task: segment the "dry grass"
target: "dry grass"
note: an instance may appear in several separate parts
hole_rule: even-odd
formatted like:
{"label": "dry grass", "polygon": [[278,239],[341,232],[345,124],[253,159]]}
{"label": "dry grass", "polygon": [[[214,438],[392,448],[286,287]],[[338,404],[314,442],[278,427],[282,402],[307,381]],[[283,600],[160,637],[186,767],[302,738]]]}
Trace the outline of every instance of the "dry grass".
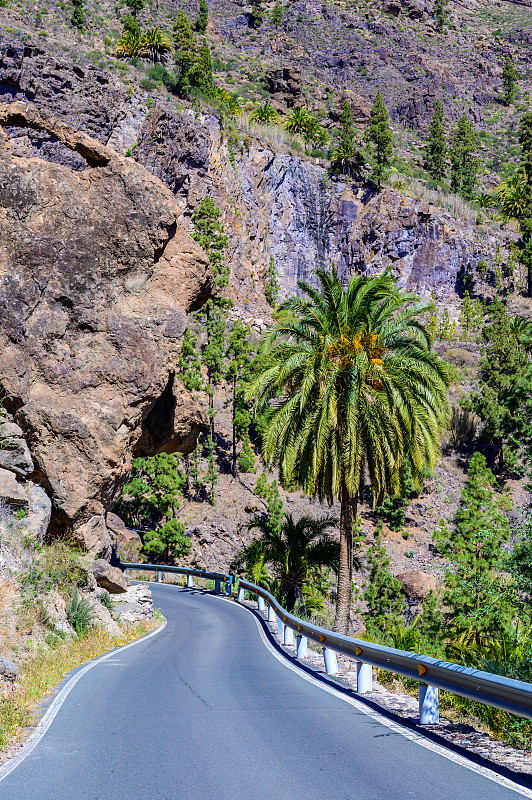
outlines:
{"label": "dry grass", "polygon": [[4,684],[0,689],[0,750],[5,748],[20,732],[24,728],[32,724],[35,718],[37,704],[74,668],[117,647],[138,639],[159,624],[159,619],[152,622],[143,622],[133,626],[124,626],[121,636],[110,636],[103,628],[93,628],[83,638],[66,640],[54,649],[42,647],[25,662],[17,684]]}
{"label": "dry grass", "polygon": [[305,153],[305,148],[303,140],[298,136],[291,134],[278,124],[262,124],[255,122],[250,122],[249,117],[246,113],[236,118],[236,125],[238,129],[242,134],[252,136],[271,147],[274,151],[283,150],[293,155],[303,156]]}
{"label": "dry grass", "polygon": [[401,191],[417,200],[424,201],[432,204],[448,211],[455,217],[463,221],[468,225],[475,226],[479,212],[477,208],[457,194],[431,189],[422,182],[410,177],[395,173],[391,180],[392,186],[397,182],[401,184]]}

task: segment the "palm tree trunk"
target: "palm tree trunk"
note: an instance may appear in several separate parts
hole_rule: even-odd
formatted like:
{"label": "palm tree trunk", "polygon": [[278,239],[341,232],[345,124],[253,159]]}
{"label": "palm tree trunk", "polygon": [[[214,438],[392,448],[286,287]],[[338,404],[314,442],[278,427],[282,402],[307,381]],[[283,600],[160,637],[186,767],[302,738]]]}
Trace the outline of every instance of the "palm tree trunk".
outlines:
{"label": "palm tree trunk", "polygon": [[343,483],[341,493],[340,534],[340,552],[337,591],[336,611],[334,625],[334,630],[340,633],[347,633],[349,628],[352,590],[353,556],[353,523],[356,518],[357,502],[357,493],[354,498],[350,496],[345,483]]}

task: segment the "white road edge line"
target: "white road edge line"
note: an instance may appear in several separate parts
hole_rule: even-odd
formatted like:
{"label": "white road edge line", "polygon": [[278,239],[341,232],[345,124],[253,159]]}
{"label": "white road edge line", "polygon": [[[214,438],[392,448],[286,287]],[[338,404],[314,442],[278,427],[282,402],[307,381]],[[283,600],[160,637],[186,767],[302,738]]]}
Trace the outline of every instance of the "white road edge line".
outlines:
{"label": "white road edge line", "polygon": [[35,729],[27,740],[20,755],[6,762],[0,769],[0,782],[4,779],[28,757],[45,735],[67,697],[78,681],[93,667],[107,660],[112,656],[138,644],[160,633],[165,628],[167,623],[166,618],[161,626],[147,635],[126,645],[115,648],[105,655],[91,661],[78,671],[62,688],[39,721]]}
{"label": "white road edge line", "polygon": [[417,733],[388,718],[379,712],[354,698],[349,697],[342,692],[322,682],[292,663],[284,656],[280,654],[268,640],[262,626],[256,616],[253,610],[227,598],[219,598],[243,609],[252,615],[257,626],[262,641],[276,659],[305,680],[351,705],[361,712],[406,738],[435,753],[500,785],[532,800],[532,790],[528,789],[501,775],[496,774],[488,767],[476,764],[465,757],[451,751],[444,746],[431,741]]}

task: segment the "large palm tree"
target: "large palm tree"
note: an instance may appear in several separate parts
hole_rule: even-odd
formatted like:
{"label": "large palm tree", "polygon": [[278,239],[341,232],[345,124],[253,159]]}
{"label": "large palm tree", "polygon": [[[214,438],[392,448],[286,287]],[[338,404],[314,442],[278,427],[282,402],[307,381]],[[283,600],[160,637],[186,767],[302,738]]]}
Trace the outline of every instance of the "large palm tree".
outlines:
{"label": "large palm tree", "polygon": [[248,528],[261,530],[262,535],[240,554],[247,561],[248,549],[251,562],[257,562],[256,556],[260,553],[264,564],[270,564],[275,577],[279,580],[287,610],[292,612],[298,599],[302,597],[303,585],[325,567],[337,570],[339,551],[338,544],[328,535],[328,529],[337,526],[337,518],[327,517],[316,519],[306,515],[295,521],[292,515],[286,514],[279,530],[272,529],[266,516],[256,516],[249,523]]}
{"label": "large palm tree", "polygon": [[369,481],[373,504],[381,502],[386,491],[398,491],[400,466],[408,459],[414,478],[420,485],[424,468],[435,465],[439,452],[439,434],[448,417],[447,389],[449,382],[447,366],[431,351],[430,337],[422,321],[432,305],[401,291],[388,273],[375,277],[353,276],[344,290],[335,271],[317,271],[319,290],[299,281],[302,297],[291,297],[280,306],[279,321],[267,332],[248,393],[255,399],[257,413],[268,411],[269,423],[263,437],[263,456],[268,465],[278,464],[282,484],[299,484],[308,494],[331,503],[336,497],[340,502],[340,556],[335,626],[337,630],[348,630],[352,589],[353,551],[353,528],[357,513],[357,503],[363,500],[365,484]]}

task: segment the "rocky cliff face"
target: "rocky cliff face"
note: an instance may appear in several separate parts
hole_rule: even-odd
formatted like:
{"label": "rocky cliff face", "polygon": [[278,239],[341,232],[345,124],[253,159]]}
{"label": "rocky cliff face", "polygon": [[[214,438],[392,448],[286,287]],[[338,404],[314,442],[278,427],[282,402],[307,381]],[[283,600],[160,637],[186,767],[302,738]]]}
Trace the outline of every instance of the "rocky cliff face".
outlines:
{"label": "rocky cliff face", "polygon": [[[173,195],[161,182],[133,160],[125,158],[83,133],[75,131],[50,115],[20,102],[0,105],[0,375],[9,405],[29,447],[35,468],[30,477],[46,489],[52,499],[52,530],[74,534],[93,554],[108,552],[110,540],[103,520],[105,512],[127,474],[133,453],[190,452],[206,420],[204,411],[173,379],[173,369],[187,322],[187,312],[199,307],[210,293],[212,277],[205,255],[186,233]],[[34,142],[40,138],[52,144],[55,158],[68,163],[55,163],[34,157]]]}

